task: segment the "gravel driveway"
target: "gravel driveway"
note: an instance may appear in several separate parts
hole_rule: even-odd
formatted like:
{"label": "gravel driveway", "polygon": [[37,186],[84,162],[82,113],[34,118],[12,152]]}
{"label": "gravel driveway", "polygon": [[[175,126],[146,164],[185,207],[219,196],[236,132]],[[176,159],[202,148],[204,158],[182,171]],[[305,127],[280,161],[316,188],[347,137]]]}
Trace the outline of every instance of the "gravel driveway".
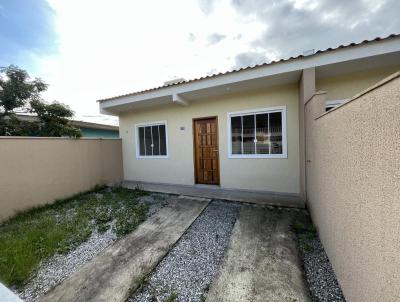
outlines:
{"label": "gravel driveway", "polygon": [[[194,222],[161,262],[156,267],[149,276],[143,279],[141,287],[127,300],[131,302],[200,301],[204,301],[210,285],[215,279],[231,239],[232,231],[241,209],[247,206],[237,203],[214,200]],[[67,254],[57,255],[42,263],[36,275],[22,288],[18,294],[25,301],[35,301],[41,296],[57,285],[118,239],[111,229],[101,235],[95,231],[88,240]],[[345,301],[331,266],[322,245],[314,231],[310,231],[312,227],[307,215],[299,215],[303,217],[299,222],[302,226],[298,233],[300,253],[302,258],[307,283],[309,287],[312,300],[318,302]],[[156,193],[152,193],[149,195],[141,197],[141,201],[149,206],[148,216],[151,216],[167,204],[169,195]]]}
{"label": "gravel driveway", "polygon": [[196,220],[146,280],[143,281],[143,287],[134,294],[128,301],[132,302],[153,301],[203,301],[203,295],[207,290],[213,278],[217,272],[225,251],[229,243],[232,230],[240,209],[240,205],[231,202],[213,201]]}

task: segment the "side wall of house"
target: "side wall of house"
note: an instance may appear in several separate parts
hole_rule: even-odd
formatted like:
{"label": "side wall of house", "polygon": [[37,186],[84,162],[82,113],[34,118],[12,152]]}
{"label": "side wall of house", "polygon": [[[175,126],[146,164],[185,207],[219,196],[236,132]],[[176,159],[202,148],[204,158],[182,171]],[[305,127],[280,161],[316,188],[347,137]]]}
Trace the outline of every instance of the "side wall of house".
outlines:
{"label": "side wall of house", "polygon": [[48,138],[0,137],[0,157],[2,161],[0,172],[0,221],[12,215],[16,212],[51,202],[57,199],[64,198],[90,189],[97,185],[119,182],[123,179],[122,168],[122,145],[120,139],[82,139]]}
{"label": "side wall of house", "polygon": [[400,301],[400,199],[400,73],[397,77],[340,107],[321,116],[326,98],[325,94],[317,94],[306,104],[306,166],[308,206],[321,239],[334,269],[347,301]]}
{"label": "side wall of house", "polygon": [[316,88],[317,91],[327,91],[327,101],[335,100],[348,99],[378,82],[397,71],[400,70],[400,65],[396,65],[387,67],[377,68],[347,74],[338,76],[319,78],[317,71]]}
{"label": "side wall of house", "polygon": [[[120,116],[120,132],[123,142],[124,173],[127,180],[193,185],[194,181],[193,136],[192,119],[211,116],[218,116],[220,175],[221,187],[291,193],[299,193],[299,151],[298,88],[296,84],[272,88],[193,101],[190,105],[185,107],[174,104],[168,106],[133,112],[126,112]],[[287,106],[287,127],[288,157],[283,159],[248,159],[228,158],[228,124],[227,113],[237,111],[273,107],[276,106]],[[169,155],[167,159],[136,159],[136,152],[135,124],[167,120]]]}
{"label": "side wall of house", "polygon": [[82,135],[82,137],[99,138],[119,138],[119,132],[114,130],[98,129],[81,127],[80,128]]}

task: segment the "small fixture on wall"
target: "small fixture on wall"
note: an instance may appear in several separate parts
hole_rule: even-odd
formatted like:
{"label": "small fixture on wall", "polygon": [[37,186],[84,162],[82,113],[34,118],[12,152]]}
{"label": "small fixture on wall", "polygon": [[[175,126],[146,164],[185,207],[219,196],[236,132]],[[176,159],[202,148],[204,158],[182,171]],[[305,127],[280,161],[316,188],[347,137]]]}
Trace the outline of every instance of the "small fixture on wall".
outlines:
{"label": "small fixture on wall", "polygon": [[180,130],[183,131],[185,131],[185,127],[184,126],[180,126]]}
{"label": "small fixture on wall", "polygon": [[302,55],[304,56],[308,56],[316,54],[315,53],[315,49],[311,49],[303,51]]}

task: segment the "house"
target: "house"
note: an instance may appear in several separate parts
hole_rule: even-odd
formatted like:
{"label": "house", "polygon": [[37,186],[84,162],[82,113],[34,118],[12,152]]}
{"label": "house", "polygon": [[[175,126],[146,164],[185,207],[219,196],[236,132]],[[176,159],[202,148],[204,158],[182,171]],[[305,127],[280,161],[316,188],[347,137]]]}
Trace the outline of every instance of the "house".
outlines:
{"label": "house", "polygon": [[[70,121],[74,127],[81,129],[82,137],[103,138],[119,138],[119,127],[117,126],[88,122],[81,121],[75,120]],[[17,115],[18,119],[28,121],[36,121],[36,116],[30,114],[26,114],[18,113]]]}
{"label": "house", "polygon": [[72,123],[73,125],[81,130],[82,136],[83,137],[104,138],[119,138],[119,128],[120,127],[111,125],[95,123],[75,120],[73,120]]}
{"label": "house", "polygon": [[299,56],[191,80],[180,80],[155,88],[100,100],[99,105],[102,113],[119,116],[120,132],[123,144],[123,164],[125,180],[186,185],[204,184],[218,186],[222,188],[281,193],[305,197],[305,147],[304,112],[305,104],[316,91],[326,91],[327,100],[326,105],[327,110],[341,104],[351,97],[400,69],[400,35],[391,35],[385,38],[379,38],[304,54]]}

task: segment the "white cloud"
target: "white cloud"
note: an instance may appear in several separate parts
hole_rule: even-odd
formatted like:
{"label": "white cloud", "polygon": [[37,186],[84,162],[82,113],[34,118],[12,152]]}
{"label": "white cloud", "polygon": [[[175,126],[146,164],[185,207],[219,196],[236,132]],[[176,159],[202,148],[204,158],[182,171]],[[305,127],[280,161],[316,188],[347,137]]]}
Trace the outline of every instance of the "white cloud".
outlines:
{"label": "white cloud", "polygon": [[[95,100],[161,85],[165,81],[175,77],[193,78],[205,75],[209,70],[222,71],[229,70],[235,63],[236,54],[253,50],[250,43],[262,33],[264,26],[254,18],[238,14],[227,0],[215,2],[212,9],[205,15],[198,3],[193,1],[176,0],[164,1],[126,1],[72,0],[66,1],[48,0],[56,14],[56,30],[58,35],[59,53],[52,57],[36,57],[36,64],[39,68],[41,77],[51,85],[45,95],[48,100],[56,100],[69,104],[76,112],[78,116],[98,114],[98,107]],[[227,37],[214,45],[210,45],[209,37],[217,32]],[[237,40],[239,34],[242,38]]]}
{"label": "white cloud", "polygon": [[56,28],[59,53],[52,57],[36,57],[35,61],[40,71],[40,76],[51,85],[46,95],[47,100],[56,100],[69,104],[78,114],[86,119],[98,113],[98,107],[95,100],[161,85],[164,81],[179,77],[192,78],[253,64],[298,54],[307,49],[321,49],[377,36],[382,36],[400,31],[400,20],[397,16],[400,5],[398,0],[355,0],[350,2],[346,0],[281,0],[277,1],[253,0],[199,0],[195,1],[179,0],[148,0],[144,1],[132,0],[67,0],[48,0],[56,13]]}

